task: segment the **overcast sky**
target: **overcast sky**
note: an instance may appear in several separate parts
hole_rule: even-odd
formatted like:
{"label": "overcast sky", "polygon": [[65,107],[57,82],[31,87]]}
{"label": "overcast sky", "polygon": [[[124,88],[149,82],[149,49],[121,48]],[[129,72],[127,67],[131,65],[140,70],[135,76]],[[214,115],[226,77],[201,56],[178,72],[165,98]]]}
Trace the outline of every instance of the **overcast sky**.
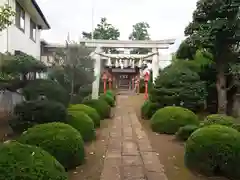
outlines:
{"label": "overcast sky", "polygon": [[192,14],[196,6],[197,0],[183,0],[185,1],[177,0],[37,0],[38,3],[51,26],[51,30],[43,32],[42,38],[49,42],[53,42],[62,43],[66,40],[68,32],[70,33],[70,38],[73,40],[78,40],[81,36],[82,31],[86,31],[90,32],[92,29],[92,7],[94,7],[94,23],[95,25],[100,22],[101,17],[106,17],[108,21],[120,30],[121,35],[120,39],[127,39],[132,30],[132,26],[136,23],[144,21],[150,24],[149,32],[152,40],[158,40],[170,38],[176,38],[177,40],[174,46],[171,47],[170,50],[163,52],[163,54],[175,51],[184,37],[184,30],[192,18]]}

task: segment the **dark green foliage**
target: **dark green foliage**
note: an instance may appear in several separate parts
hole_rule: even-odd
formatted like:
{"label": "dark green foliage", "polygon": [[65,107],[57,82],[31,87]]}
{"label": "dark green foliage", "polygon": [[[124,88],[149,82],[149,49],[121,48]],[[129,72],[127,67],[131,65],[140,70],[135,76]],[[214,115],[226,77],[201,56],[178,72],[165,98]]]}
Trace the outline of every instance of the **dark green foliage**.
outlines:
{"label": "dark green foliage", "polygon": [[237,124],[233,124],[232,127],[233,128],[237,130],[239,133],[240,131],[240,124],[236,123]]}
{"label": "dark green foliage", "polygon": [[195,125],[185,125],[187,126],[180,127],[176,134],[177,139],[184,141],[186,141],[193,132],[199,128],[199,126]]}
{"label": "dark green foliage", "polygon": [[208,52],[212,53],[214,62],[216,66],[217,78],[216,84],[218,95],[218,112],[225,114],[227,111],[227,92],[228,88],[227,84],[226,73],[229,68],[229,64],[237,60],[239,56],[239,49],[240,35],[239,31],[240,27],[240,22],[239,13],[240,1],[238,0],[227,1],[219,0],[199,0],[197,3],[197,7],[193,14],[193,21],[186,27],[185,31],[185,35],[189,37],[189,44],[195,47],[207,50]]}
{"label": "dark green foliage", "polygon": [[173,106],[171,105],[181,106],[189,109],[193,111],[197,111],[203,109],[204,103],[206,96],[206,91],[205,82],[201,81],[199,76],[196,72],[192,71],[187,67],[180,64],[176,64],[166,68],[161,72],[159,76],[156,80],[155,86],[153,88],[150,92],[150,101],[158,103],[163,106]]}
{"label": "dark green foliage", "polygon": [[49,100],[51,100],[59,102],[65,105],[65,106],[68,105],[69,100],[69,96],[67,91],[58,83],[54,81],[50,80],[40,79],[38,79],[31,82],[25,87],[23,89],[23,94],[27,101],[28,100],[35,100],[39,99],[40,96],[44,96]]}
{"label": "dark green foliage", "polygon": [[[129,35],[129,39],[132,40],[150,40],[150,36],[148,30],[150,27],[150,25],[146,22],[139,22],[134,25],[133,24],[133,29],[131,34]],[[151,49],[145,48],[137,48],[133,50],[132,49],[131,54],[146,54],[151,51]]]}
{"label": "dark green foliage", "polygon": [[14,56],[8,53],[1,55],[1,78],[0,89],[8,90],[14,92],[15,92],[19,89],[23,88],[30,82],[35,80],[36,78],[36,73],[46,72],[47,71],[47,67],[40,61],[31,56],[26,54],[20,53]]}
{"label": "dark green foliage", "polygon": [[198,117],[191,111],[185,108],[179,107],[169,106],[158,110],[152,117],[151,120],[151,127],[154,132],[169,134],[174,134],[178,131],[180,127],[182,127],[186,125],[198,125]]}
{"label": "dark green foliage", "polygon": [[82,137],[85,142],[94,140],[96,137],[96,133],[94,127],[94,123],[92,119],[85,113],[81,111],[70,111],[68,112],[70,116],[67,123],[76,129],[80,133]]}
{"label": "dark green foliage", "polygon": [[223,125],[231,127],[234,123],[234,119],[235,120],[233,117],[221,114],[211,114],[213,115],[208,115],[201,124],[201,126],[206,126],[210,125],[215,124]]}
{"label": "dark green foliage", "polygon": [[41,124],[49,122],[66,122],[66,118],[67,114],[66,109],[62,104],[57,102],[45,100],[38,100],[36,101],[26,101],[20,104],[17,104],[14,109],[14,118],[10,121],[10,125],[12,128],[14,132],[22,132],[26,130],[30,127],[37,124]]}
{"label": "dark green foliage", "polygon": [[148,100],[146,101],[145,101],[141,108],[141,114],[144,119],[150,119],[153,115],[160,107],[157,103],[154,103]]}
{"label": "dark green foliage", "polygon": [[38,147],[26,145],[15,142],[6,142],[0,145],[0,179],[3,180],[67,180],[67,174],[65,170],[61,164],[53,157],[47,152]]}
{"label": "dark green foliage", "polygon": [[52,155],[67,169],[73,168],[83,163],[84,161],[85,154],[84,150],[84,146],[82,138],[79,132],[75,129],[69,125],[62,123],[47,123],[45,124],[37,125],[29,129],[21,135],[18,141],[24,144],[34,145],[42,148],[48,152]]}
{"label": "dark green foliage", "polygon": [[75,105],[70,105],[70,108],[69,106],[68,111],[81,111],[85,113],[93,120],[95,128],[96,127],[100,127],[100,121],[101,119],[97,111],[93,108],[89,106],[82,104],[77,104]]}
{"label": "dark green foliage", "polygon": [[111,109],[111,108],[105,100],[100,99],[96,100],[97,99],[93,99],[89,100],[84,100],[83,103],[84,104],[93,108],[96,109],[96,110],[100,116],[102,118],[100,119],[108,118],[110,117]]}
{"label": "dark green foliage", "polygon": [[230,127],[219,125],[211,125],[199,129],[194,132],[188,139],[186,143],[185,150],[185,163],[189,168],[203,173],[209,175],[224,176],[235,179],[240,179],[239,165],[240,161],[240,133],[234,129]]}
{"label": "dark green foliage", "polygon": [[[101,22],[97,24],[97,26],[94,30],[93,32],[82,32],[82,34],[84,38],[91,39],[93,35],[94,40],[95,39],[110,40],[116,40],[120,37],[120,33],[119,29],[118,29],[111,24],[107,22],[107,18],[103,17],[102,19],[101,17]],[[116,52],[118,51],[114,48],[103,48],[104,52],[118,53]]]}
{"label": "dark green foliage", "polygon": [[114,98],[115,101],[116,99],[116,95],[112,90],[108,90],[107,89],[106,94],[109,95]]}
{"label": "dark green foliage", "polygon": [[100,100],[101,99],[107,102],[109,106],[114,107],[115,106],[115,102],[114,97],[108,94],[103,94],[100,96]]}

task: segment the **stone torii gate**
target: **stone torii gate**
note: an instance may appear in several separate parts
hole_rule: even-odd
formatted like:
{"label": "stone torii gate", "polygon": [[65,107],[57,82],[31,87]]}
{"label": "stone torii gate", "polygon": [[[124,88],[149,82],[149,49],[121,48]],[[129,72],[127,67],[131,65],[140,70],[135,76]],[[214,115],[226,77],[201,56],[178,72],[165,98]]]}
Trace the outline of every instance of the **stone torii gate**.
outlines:
{"label": "stone torii gate", "polygon": [[160,49],[168,49],[170,44],[171,45],[175,43],[175,39],[167,39],[165,40],[153,40],[141,41],[135,40],[137,41],[125,40],[80,40],[80,44],[84,45],[87,47],[95,48],[95,51],[91,53],[91,57],[95,60],[94,70],[94,74],[96,78],[92,86],[92,98],[94,99],[98,99],[100,80],[101,63],[101,59],[103,59],[103,57],[114,58],[122,57],[126,57],[126,54],[107,54],[103,52],[103,48],[145,48],[152,49],[152,53],[146,54],[130,54],[128,55],[128,59],[148,59],[150,58],[152,64],[153,80],[159,75],[159,57],[160,55],[158,51]]}

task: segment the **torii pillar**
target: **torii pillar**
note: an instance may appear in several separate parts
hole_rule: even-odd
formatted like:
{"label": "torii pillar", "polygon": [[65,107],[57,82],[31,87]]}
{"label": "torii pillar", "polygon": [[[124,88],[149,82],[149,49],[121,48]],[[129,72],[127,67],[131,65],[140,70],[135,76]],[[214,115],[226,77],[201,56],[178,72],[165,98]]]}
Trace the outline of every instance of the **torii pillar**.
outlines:
{"label": "torii pillar", "polygon": [[101,47],[97,47],[95,50],[93,57],[94,63],[94,73],[95,79],[92,84],[92,99],[98,99],[99,95],[100,78],[101,74],[101,56],[98,54],[102,52],[102,51]]}
{"label": "torii pillar", "polygon": [[154,53],[152,60],[152,74],[153,82],[154,84],[156,79],[159,75],[159,55],[158,50],[157,48],[153,48],[152,51],[152,53]]}

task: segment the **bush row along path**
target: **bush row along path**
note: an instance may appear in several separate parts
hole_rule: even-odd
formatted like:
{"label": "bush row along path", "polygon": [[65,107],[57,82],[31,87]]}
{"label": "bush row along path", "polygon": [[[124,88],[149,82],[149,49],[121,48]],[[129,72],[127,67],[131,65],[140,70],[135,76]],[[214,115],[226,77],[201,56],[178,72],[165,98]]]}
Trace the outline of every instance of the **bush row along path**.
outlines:
{"label": "bush row along path", "polygon": [[117,98],[117,104],[112,126],[110,130],[109,139],[108,145],[105,157],[103,170],[101,174],[101,180],[167,180],[164,170],[163,166],[160,162],[156,152],[154,152],[152,148],[149,140],[146,134],[142,129],[142,126],[139,121],[133,108],[129,105],[130,103],[127,95],[119,95]]}

